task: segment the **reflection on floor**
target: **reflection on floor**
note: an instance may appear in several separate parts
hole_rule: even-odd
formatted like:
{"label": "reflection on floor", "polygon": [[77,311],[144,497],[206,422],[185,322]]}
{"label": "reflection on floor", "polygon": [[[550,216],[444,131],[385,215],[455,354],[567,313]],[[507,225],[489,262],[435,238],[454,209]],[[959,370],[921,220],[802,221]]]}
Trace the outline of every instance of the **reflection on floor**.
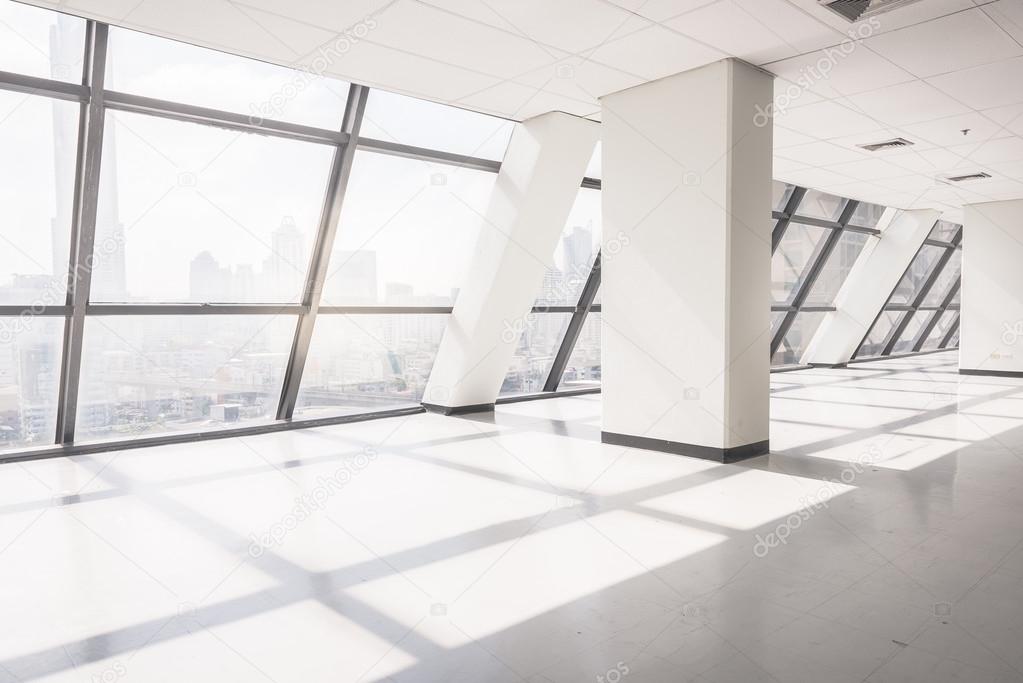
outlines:
{"label": "reflection on floor", "polygon": [[461,418],[421,415],[328,428],[0,467],[0,681],[609,681],[814,681],[1023,681],[1023,380],[958,376],[953,353],[774,375],[772,455],[734,466],[599,444],[599,395],[502,405],[496,415]]}

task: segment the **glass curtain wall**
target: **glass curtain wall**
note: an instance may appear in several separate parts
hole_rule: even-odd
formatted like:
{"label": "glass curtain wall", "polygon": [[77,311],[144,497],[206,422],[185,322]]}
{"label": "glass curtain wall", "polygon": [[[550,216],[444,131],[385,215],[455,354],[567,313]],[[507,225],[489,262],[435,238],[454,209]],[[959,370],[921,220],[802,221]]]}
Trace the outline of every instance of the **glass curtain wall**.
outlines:
{"label": "glass curtain wall", "polygon": [[863,340],[854,358],[858,359],[889,356],[898,354],[956,348],[958,344],[960,278],[962,262],[961,246],[963,226],[939,220],[932,229],[888,299],[882,311]]}

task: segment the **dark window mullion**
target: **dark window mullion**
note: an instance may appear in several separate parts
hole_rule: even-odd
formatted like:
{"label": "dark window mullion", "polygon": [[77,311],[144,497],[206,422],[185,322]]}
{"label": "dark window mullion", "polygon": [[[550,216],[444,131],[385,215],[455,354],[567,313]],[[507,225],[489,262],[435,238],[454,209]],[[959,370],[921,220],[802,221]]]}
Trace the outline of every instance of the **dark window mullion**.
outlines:
{"label": "dark window mullion", "polygon": [[582,290],[575,311],[570,320],[546,380],[543,391],[552,392],[557,390],[568,362],[573,352],[579,336],[600,285],[601,279],[601,256],[599,251]]}

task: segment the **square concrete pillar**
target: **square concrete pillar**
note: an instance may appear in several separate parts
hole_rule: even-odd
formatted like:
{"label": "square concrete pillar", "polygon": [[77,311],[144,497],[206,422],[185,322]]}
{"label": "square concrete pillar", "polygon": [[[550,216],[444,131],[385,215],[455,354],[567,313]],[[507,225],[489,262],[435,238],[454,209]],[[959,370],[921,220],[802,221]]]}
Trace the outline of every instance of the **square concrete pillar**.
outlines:
{"label": "square concrete pillar", "polygon": [[1010,200],[968,205],[964,207],[962,283],[960,325],[960,373],[970,374],[1023,377],[1023,200]]}
{"label": "square concrete pillar", "polygon": [[772,127],[762,113],[769,109],[773,92],[772,75],[738,60],[730,59],[602,97],[603,242],[602,253],[602,353],[603,441],[726,462],[766,453],[769,448],[769,385]]}

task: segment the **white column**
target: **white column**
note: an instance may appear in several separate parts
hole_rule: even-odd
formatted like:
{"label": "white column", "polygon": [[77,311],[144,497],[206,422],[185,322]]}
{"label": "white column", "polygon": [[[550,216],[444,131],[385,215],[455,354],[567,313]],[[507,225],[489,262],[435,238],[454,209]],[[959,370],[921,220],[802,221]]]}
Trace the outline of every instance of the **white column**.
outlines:
{"label": "white column", "polygon": [[980,374],[1023,376],[1023,200],[1010,200],[964,206],[962,286],[960,328],[960,372],[964,374]]}
{"label": "white column", "polygon": [[756,113],[769,109],[773,90],[771,75],[740,61],[730,59],[602,97],[603,156],[602,351],[603,441],[727,462],[768,451],[770,239],[772,130]]}
{"label": "white column", "polygon": [[564,227],[600,132],[598,123],[554,111],[526,121],[515,127],[493,191],[470,266],[441,342],[424,395],[423,406],[448,414],[492,409],[512,359],[516,345]]}
{"label": "white column", "polygon": [[877,225],[881,232],[879,238],[869,240],[848,274],[834,301],[836,311],[827,312],[804,352],[800,362],[804,364],[830,366],[842,366],[849,362],[939,217],[939,212],[930,209],[906,211],[888,208]]}

